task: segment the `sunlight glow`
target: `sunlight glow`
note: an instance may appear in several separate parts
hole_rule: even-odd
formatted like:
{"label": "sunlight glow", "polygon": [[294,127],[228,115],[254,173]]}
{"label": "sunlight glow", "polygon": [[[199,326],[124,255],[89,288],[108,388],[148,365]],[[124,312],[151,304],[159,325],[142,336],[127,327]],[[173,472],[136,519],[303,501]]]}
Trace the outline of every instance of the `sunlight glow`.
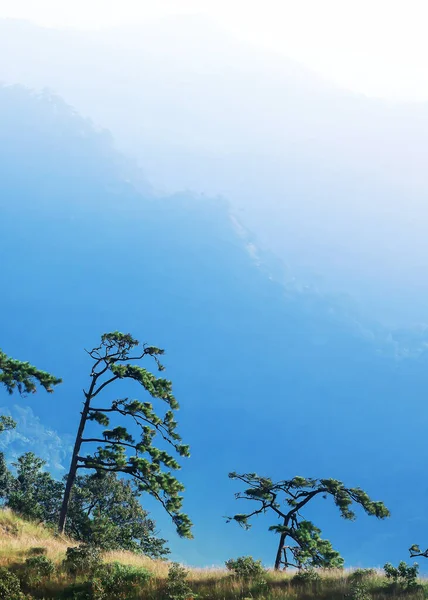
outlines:
{"label": "sunlight glow", "polygon": [[61,0],[16,0],[12,3],[0,0],[0,16],[32,20],[47,26],[88,29],[134,25],[171,15],[184,14],[200,14],[215,20],[220,26],[231,31],[237,37],[298,60],[344,87],[373,96],[381,96],[395,99],[428,100],[428,72],[426,66],[428,54],[428,38],[425,32],[428,10],[427,0],[280,0],[141,0],[75,0],[68,2]]}

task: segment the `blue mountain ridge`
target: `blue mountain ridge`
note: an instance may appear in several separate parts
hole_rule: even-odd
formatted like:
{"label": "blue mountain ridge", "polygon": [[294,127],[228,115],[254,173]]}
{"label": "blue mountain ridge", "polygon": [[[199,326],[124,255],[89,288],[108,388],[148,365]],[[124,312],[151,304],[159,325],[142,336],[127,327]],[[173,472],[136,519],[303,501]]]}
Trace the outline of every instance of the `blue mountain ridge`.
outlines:
{"label": "blue mountain ridge", "polygon": [[[96,345],[102,331],[121,330],[166,349],[166,366],[180,404],[179,423],[184,440],[191,445],[192,457],[184,463],[180,476],[186,485],[185,506],[195,523],[193,541],[179,540],[161,509],[148,498],[147,503],[163,535],[170,539],[174,557],[194,565],[218,564],[234,555],[251,554],[271,565],[275,553],[276,537],[267,531],[269,518],[260,518],[248,533],[222,518],[241,510],[233,495],[237,488],[227,477],[228,471],[253,471],[279,479],[295,476],[335,477],[352,486],[362,486],[373,498],[385,501],[393,517],[382,523],[359,513],[357,523],[343,522],[329,502],[321,500],[307,512],[352,565],[370,566],[408,558],[407,548],[413,543],[428,543],[425,430],[427,419],[427,338],[425,330],[389,331],[361,315],[349,299],[318,294],[316,290],[301,287],[276,258],[259,250],[251,235],[238,224],[225,201],[182,193],[169,197],[157,196],[131,162],[116,152],[108,132],[98,131],[58,97],[13,86],[0,88],[0,249],[3,292],[0,296],[0,339],[3,350],[63,377],[64,383],[50,397],[42,394],[21,400],[1,392],[0,403],[6,408],[16,402],[28,404],[45,425],[67,438],[74,433],[90,365],[84,349]],[[125,395],[140,392],[126,385],[119,394]]]}

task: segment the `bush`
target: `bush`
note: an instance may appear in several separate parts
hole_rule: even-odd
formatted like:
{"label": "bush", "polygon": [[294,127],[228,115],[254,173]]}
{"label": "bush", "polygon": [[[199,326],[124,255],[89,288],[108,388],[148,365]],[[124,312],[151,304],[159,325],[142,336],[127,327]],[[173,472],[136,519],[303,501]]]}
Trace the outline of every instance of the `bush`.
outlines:
{"label": "bush", "polygon": [[189,572],[177,563],[172,563],[169,568],[168,577],[165,587],[164,596],[167,600],[189,600],[198,596],[193,592],[186,580]]}
{"label": "bush", "polygon": [[0,570],[0,600],[23,600],[25,597],[21,590],[21,586],[19,578],[13,573],[7,569],[2,567]]}
{"label": "bush", "polygon": [[369,592],[369,589],[366,583],[362,581],[355,581],[351,587],[350,593],[346,596],[351,600],[371,600],[371,596]]}
{"label": "bush", "polygon": [[118,563],[100,565],[96,572],[93,583],[93,596],[94,600],[128,600],[139,597],[141,590],[145,585],[151,576],[150,572],[142,568],[138,568]]}
{"label": "bush", "polygon": [[239,578],[244,580],[257,579],[261,579],[265,575],[265,571],[262,565],[260,560],[255,560],[250,556],[245,557],[240,557],[236,559],[232,559],[228,560],[225,564],[227,569],[233,572],[235,576]]}
{"label": "bush", "polygon": [[292,584],[305,585],[312,585],[320,583],[321,578],[319,574],[315,569],[311,568],[306,569],[302,569],[297,572],[292,579]]}
{"label": "bush", "polygon": [[376,570],[374,569],[369,568],[365,569],[357,569],[350,574],[348,579],[352,582],[358,582],[366,580],[375,576],[376,574]]}
{"label": "bush", "polygon": [[141,598],[141,591],[151,576],[151,573],[145,569],[120,564],[120,563],[100,564],[92,577],[91,581],[75,584],[68,587],[63,594],[63,598],[71,600],[132,600],[137,598]]}
{"label": "bush", "polygon": [[35,556],[27,559],[24,564],[24,580],[27,585],[37,584],[46,579],[50,578],[55,569],[54,563],[48,558],[44,556]]}
{"label": "bush", "polygon": [[65,600],[93,600],[92,582],[84,582],[82,583],[75,583],[65,588],[61,596]]}
{"label": "bush", "polygon": [[96,547],[88,545],[82,545],[80,546],[67,548],[66,557],[63,562],[63,567],[70,575],[75,576],[82,574],[93,574],[100,564],[101,562],[101,556],[100,552]]}
{"label": "bush", "polygon": [[417,563],[412,566],[408,565],[402,560],[396,568],[390,563],[384,564],[384,569],[387,580],[392,580],[393,584],[403,589],[407,589],[416,587],[419,567]]}

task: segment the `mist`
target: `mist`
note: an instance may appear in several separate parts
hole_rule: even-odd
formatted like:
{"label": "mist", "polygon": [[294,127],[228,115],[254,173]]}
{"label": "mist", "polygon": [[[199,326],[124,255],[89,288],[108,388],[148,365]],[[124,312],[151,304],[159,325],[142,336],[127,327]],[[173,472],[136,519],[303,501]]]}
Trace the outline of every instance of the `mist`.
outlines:
{"label": "mist", "polygon": [[36,89],[49,88],[101,128],[109,129],[119,149],[134,159],[155,191],[168,193],[185,190],[226,198],[232,211],[253,234],[258,245],[282,260],[284,281],[295,281],[323,292],[346,294],[368,315],[390,325],[412,325],[428,321],[428,307],[424,299],[428,289],[425,273],[428,265],[427,210],[428,175],[423,161],[428,129],[428,107],[422,103],[396,103],[371,98],[341,89],[295,62],[233,38],[207,18],[180,15],[141,25],[92,32],[47,29],[22,21],[3,21],[0,25],[0,82],[24,84]]}

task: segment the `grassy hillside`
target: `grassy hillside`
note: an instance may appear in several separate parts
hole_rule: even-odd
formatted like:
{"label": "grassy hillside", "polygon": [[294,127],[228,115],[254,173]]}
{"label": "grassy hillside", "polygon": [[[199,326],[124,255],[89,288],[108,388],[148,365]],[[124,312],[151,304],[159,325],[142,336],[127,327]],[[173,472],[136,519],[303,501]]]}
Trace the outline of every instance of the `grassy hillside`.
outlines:
{"label": "grassy hillside", "polygon": [[[74,574],[67,572],[63,564],[67,548],[77,545],[67,538],[59,536],[43,526],[25,521],[8,510],[0,510],[0,598],[10,600],[37,598],[43,599],[70,598],[76,600],[118,600],[146,599],[184,600],[197,598],[230,600],[234,599],[257,598],[263,599],[278,598],[301,600],[319,599],[381,600],[387,597],[413,599],[421,599],[428,596],[428,582],[421,579],[416,587],[408,589],[399,584],[392,585],[381,572],[362,573],[354,570],[322,571],[310,575],[306,581],[301,580],[292,573],[275,573],[267,570],[261,578],[252,581],[239,579],[228,570],[219,568],[188,569],[187,580],[182,580],[178,574],[173,581],[168,575],[171,564],[165,561],[155,561],[146,557],[126,552],[105,553],[95,575],[91,571]],[[46,576],[29,567],[27,560],[36,557],[45,557],[54,563],[54,571]],[[5,584],[5,569],[18,577],[21,583],[22,595],[14,595]],[[112,563],[119,564],[119,576],[113,581],[108,566]],[[97,578],[105,582],[98,586]],[[103,570],[110,574],[106,579]]]}

